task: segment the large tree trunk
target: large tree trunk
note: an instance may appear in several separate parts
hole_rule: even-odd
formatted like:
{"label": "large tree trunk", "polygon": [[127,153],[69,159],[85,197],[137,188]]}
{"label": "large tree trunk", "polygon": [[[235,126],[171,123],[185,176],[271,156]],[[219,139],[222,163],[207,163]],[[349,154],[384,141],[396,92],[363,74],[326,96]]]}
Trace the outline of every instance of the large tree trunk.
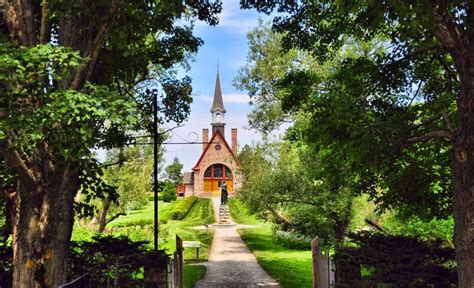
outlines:
{"label": "large tree trunk", "polygon": [[108,222],[107,219],[107,214],[109,209],[111,205],[111,201],[108,199],[103,199],[102,202],[102,208],[99,217],[99,226],[98,231],[99,233],[103,233]]}
{"label": "large tree trunk", "polygon": [[73,223],[73,198],[77,188],[77,170],[66,167],[54,170],[42,175],[46,175],[33,192],[20,184],[16,221],[13,233],[13,265],[14,269],[13,280],[13,287],[54,287],[66,283],[67,271],[67,259]]}
{"label": "large tree trunk", "polygon": [[[344,240],[349,223],[349,219],[344,219],[340,220],[337,220],[334,227],[335,239],[335,251],[337,255],[343,246]],[[355,274],[354,272],[355,268],[344,261],[339,261],[336,257],[335,261],[336,269],[336,280],[340,281],[341,280],[346,280],[350,279]]]}
{"label": "large tree trunk", "polygon": [[434,5],[434,23],[438,26],[434,33],[447,52],[453,57],[457,72],[459,74],[460,92],[457,101],[457,120],[453,138],[452,177],[453,187],[452,202],[455,225],[454,238],[458,278],[458,288],[474,288],[474,33],[472,29],[474,24],[472,20],[474,16],[473,4],[469,3],[465,9],[468,13],[466,26],[469,28],[465,31],[460,31],[452,17],[449,11],[449,1],[440,1]]}
{"label": "large tree trunk", "polygon": [[473,65],[469,65],[465,75],[461,73],[461,92],[458,101],[457,126],[455,138],[453,140],[454,156],[452,162],[453,198],[452,200],[455,223],[454,244],[455,242],[456,259],[458,267],[458,275],[459,287],[471,288],[474,287],[474,61]]}

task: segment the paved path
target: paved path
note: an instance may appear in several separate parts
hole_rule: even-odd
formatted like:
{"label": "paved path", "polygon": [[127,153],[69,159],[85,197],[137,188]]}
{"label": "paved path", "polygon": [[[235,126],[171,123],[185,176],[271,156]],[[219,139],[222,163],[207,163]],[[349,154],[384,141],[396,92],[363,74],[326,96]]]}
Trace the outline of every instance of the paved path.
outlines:
{"label": "paved path", "polygon": [[[267,287],[280,287],[277,282],[264,271],[257,262],[255,257],[245,245],[237,231],[238,226],[220,227],[216,225],[215,229],[209,261],[202,264],[208,268],[205,277],[196,284],[196,288],[208,288]],[[219,199],[214,198],[213,201],[217,219],[218,211]]]}

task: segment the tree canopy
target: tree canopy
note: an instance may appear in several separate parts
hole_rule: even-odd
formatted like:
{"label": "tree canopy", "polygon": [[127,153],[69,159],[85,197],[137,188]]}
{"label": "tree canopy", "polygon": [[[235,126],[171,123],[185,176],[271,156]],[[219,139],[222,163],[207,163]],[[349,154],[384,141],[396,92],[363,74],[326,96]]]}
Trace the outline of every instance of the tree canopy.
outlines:
{"label": "tree canopy", "polygon": [[[379,173],[385,175],[385,183],[391,183],[391,189],[380,200],[386,203],[402,204],[408,211],[415,212],[416,203],[420,202],[424,205],[440,196],[446,200],[425,211],[426,215],[446,214],[448,202],[451,198],[456,227],[455,234],[456,255],[460,287],[472,287],[472,246],[474,234],[468,227],[474,220],[469,211],[473,209],[471,191],[474,186],[472,150],[473,125],[471,120],[474,110],[472,104],[472,52],[474,48],[470,40],[473,36],[472,23],[474,7],[469,1],[353,1],[349,2],[317,1],[302,1],[295,3],[272,1],[240,2],[243,8],[254,8],[267,14],[275,10],[284,13],[274,18],[273,29],[283,34],[283,44],[287,49],[295,47],[309,52],[321,62],[332,59],[352,41],[363,42],[381,41],[384,50],[341,59],[341,68],[333,79],[338,91],[327,95],[335,98],[332,106],[310,100],[315,94],[325,98],[325,91],[317,91],[316,80],[306,71],[287,76],[285,86],[294,91],[288,99],[289,107],[308,107],[314,102],[313,110],[320,111],[321,116],[335,116],[334,126],[332,137],[345,145],[338,147],[354,151],[364,147],[373,149],[372,153],[352,153],[371,167],[385,167]],[[345,116],[332,114],[331,109],[346,108]],[[371,180],[379,175],[362,175],[364,180]],[[402,180],[407,180],[417,185],[408,187]],[[356,125],[364,129],[351,129]]]}
{"label": "tree canopy", "polygon": [[189,78],[176,79],[175,67],[185,64],[189,55],[196,52],[203,41],[192,34],[193,22],[199,19],[213,25],[217,24],[221,5],[220,1],[139,1],[131,2],[118,0],[102,1],[8,1],[3,8],[0,46],[0,153],[8,167],[18,178],[16,198],[11,200],[19,207],[15,220],[19,234],[14,234],[14,287],[55,286],[63,284],[66,278],[66,261],[73,216],[72,203],[81,183],[81,172],[93,162],[91,149],[117,147],[129,142],[132,135],[129,131],[150,129],[152,106],[150,93],[144,93],[146,86],[160,88],[159,115],[161,121],[183,121],[189,113],[191,87]]}

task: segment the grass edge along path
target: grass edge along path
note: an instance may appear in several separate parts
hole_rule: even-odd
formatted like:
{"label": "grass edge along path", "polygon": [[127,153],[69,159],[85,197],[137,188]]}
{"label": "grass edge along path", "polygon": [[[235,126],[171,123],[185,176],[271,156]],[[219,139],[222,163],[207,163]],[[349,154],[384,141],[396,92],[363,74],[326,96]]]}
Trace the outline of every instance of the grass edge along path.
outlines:
{"label": "grass edge along path", "polygon": [[[167,224],[169,233],[168,240],[166,247],[172,251],[175,249],[175,235],[177,234],[185,241],[201,241],[200,253],[200,257],[199,261],[207,261],[209,255],[213,237],[213,230],[199,230],[191,229],[192,227],[205,224],[211,224],[215,222],[213,206],[211,199],[203,198],[198,198],[193,205],[183,220],[169,220]],[[203,265],[191,265],[185,264],[184,269],[184,288],[190,288],[195,287],[195,283],[204,277],[206,272],[206,267]],[[185,250],[184,256],[187,263],[195,262],[195,252],[193,248],[189,250]]]}
{"label": "grass edge along path", "polygon": [[271,224],[259,222],[254,216],[250,215],[247,208],[237,199],[233,198],[229,200],[231,216],[237,223],[255,225],[257,228],[250,228],[238,229],[239,234],[248,247],[256,257],[258,262],[267,273],[276,280],[284,287],[312,287],[312,268],[311,251],[306,251],[290,249],[284,247],[273,242],[272,235]]}

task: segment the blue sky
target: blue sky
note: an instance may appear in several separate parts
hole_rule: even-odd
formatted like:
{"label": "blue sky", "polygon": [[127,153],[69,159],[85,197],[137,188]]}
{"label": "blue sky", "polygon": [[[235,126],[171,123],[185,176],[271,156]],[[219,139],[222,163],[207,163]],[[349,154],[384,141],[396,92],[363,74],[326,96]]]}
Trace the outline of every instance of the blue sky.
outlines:
{"label": "blue sky", "polygon": [[[223,0],[223,10],[219,17],[220,21],[219,25],[212,27],[202,23],[197,23],[195,30],[195,35],[203,39],[204,43],[195,57],[195,61],[191,63],[191,70],[185,73],[192,78],[193,92],[193,102],[189,119],[182,127],[173,130],[173,135],[169,142],[183,142],[183,139],[202,141],[202,128],[210,128],[211,117],[210,110],[212,103],[216,77],[216,64],[218,59],[224,105],[227,111],[226,116],[226,138],[230,144],[230,128],[238,128],[238,142],[240,147],[262,138],[256,131],[246,129],[247,123],[247,114],[251,109],[246,91],[237,91],[232,85],[232,81],[236,77],[238,69],[245,64],[248,50],[246,33],[258,24],[258,19],[266,16],[253,11],[239,9],[239,0]],[[165,157],[168,164],[177,156],[184,165],[183,171],[191,171],[202,152],[202,145],[165,145],[166,152]],[[167,128],[174,127],[170,123]]]}

